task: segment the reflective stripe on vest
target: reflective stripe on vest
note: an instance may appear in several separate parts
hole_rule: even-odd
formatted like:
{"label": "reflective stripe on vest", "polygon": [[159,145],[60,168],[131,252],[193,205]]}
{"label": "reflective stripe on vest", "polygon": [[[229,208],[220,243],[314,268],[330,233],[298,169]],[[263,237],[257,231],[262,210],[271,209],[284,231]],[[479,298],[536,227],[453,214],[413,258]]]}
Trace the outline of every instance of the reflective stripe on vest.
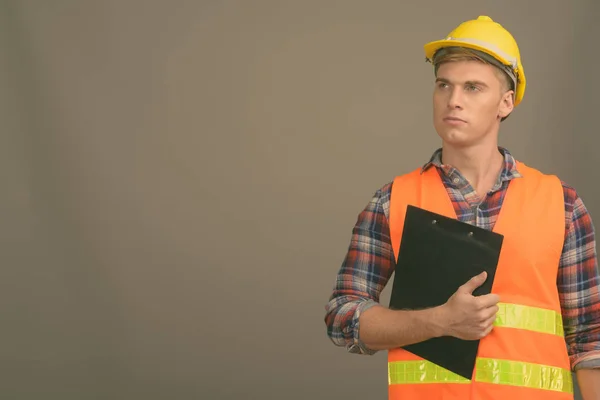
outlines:
{"label": "reflective stripe on vest", "polygon": [[[572,375],[569,370],[555,367],[523,362],[485,358],[478,358],[476,364],[475,381],[484,383],[499,384],[569,393],[573,393]],[[389,362],[388,367],[388,374],[389,384],[448,383],[471,383],[468,379],[442,368],[431,362],[422,360],[410,361]]]}
{"label": "reflective stripe on vest", "polygon": [[[571,393],[573,392],[571,371],[561,368],[524,362],[484,358],[478,358],[476,364],[475,381],[480,382],[549,390]],[[561,336],[563,335],[563,325],[561,315],[551,310],[515,304],[498,303],[499,308],[494,325],[503,328],[514,328]],[[469,380],[426,360],[412,360],[410,361],[398,361],[388,363],[388,374],[389,384],[444,383],[469,383]]]}
{"label": "reflective stripe on vest", "polygon": [[561,336],[564,336],[562,316],[558,313],[552,310],[533,307],[516,304],[498,303],[499,308],[494,323],[495,326],[520,329]]}

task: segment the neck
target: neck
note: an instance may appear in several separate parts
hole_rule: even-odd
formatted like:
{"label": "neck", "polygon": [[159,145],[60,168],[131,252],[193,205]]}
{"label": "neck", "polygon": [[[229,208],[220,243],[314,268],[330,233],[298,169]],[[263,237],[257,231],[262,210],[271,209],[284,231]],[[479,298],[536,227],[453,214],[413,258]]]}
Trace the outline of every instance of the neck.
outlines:
{"label": "neck", "polygon": [[504,160],[503,156],[498,149],[497,144],[480,144],[470,147],[455,147],[445,142],[442,147],[442,160],[443,164],[450,165],[459,170],[461,173],[475,189],[478,193],[482,194],[490,190],[494,184],[498,175],[503,168]]}

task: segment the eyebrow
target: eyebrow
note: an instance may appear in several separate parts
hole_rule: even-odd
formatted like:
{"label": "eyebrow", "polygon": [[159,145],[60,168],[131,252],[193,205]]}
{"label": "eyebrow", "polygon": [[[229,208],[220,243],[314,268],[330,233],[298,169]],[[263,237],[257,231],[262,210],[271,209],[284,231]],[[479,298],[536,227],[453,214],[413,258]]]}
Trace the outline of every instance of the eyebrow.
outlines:
{"label": "eyebrow", "polygon": [[[485,83],[481,81],[473,80],[468,80],[470,81],[466,81],[465,84],[468,85],[480,86],[488,88],[489,86]],[[445,78],[438,78],[437,77],[436,82],[451,83],[450,80],[449,80]]]}

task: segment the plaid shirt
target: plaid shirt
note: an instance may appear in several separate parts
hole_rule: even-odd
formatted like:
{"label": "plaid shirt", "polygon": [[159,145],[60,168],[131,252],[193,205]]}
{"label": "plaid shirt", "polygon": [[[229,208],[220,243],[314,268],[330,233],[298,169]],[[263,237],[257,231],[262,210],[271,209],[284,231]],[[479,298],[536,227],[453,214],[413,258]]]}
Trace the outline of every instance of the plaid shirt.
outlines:
{"label": "plaid shirt", "polygon": [[[349,249],[338,273],[334,288],[326,308],[325,321],[329,338],[337,345],[344,347],[351,353],[372,354],[376,352],[366,347],[359,337],[359,318],[361,313],[379,302],[380,294],[390,279],[395,265],[388,223],[391,181],[378,190],[359,216],[353,229]],[[565,205],[565,239],[559,266],[557,285],[561,304],[567,347],[573,369],[600,367],[600,276],[597,264],[594,227],[585,205],[574,189],[563,182]],[[457,169],[441,163],[441,149],[437,150],[423,169],[435,167],[442,178],[459,220],[489,230],[493,229],[510,181],[521,177],[513,157],[506,149],[498,147],[504,155],[505,165],[490,193],[482,202],[473,188]]]}

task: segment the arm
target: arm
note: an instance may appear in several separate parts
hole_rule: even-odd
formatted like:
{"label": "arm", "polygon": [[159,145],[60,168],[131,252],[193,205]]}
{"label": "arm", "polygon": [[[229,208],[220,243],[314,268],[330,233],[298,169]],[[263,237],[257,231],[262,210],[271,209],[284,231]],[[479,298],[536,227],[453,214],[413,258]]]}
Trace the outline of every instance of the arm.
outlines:
{"label": "arm", "polygon": [[360,322],[360,334],[364,343],[371,348],[380,350],[394,348],[416,343],[435,337],[446,336],[451,336],[466,340],[475,340],[483,338],[492,330],[498,307],[499,296],[495,294],[489,294],[481,296],[473,296],[473,291],[484,283],[487,278],[487,272],[482,272],[459,287],[446,303],[437,307],[419,310],[390,310],[383,307],[373,307],[362,315]]}
{"label": "arm", "polygon": [[[378,304],[380,295],[393,272],[394,260],[387,218],[385,211],[389,205],[391,182],[376,192],[365,208],[359,215],[352,231],[350,243],[346,256],[337,274],[337,278],[330,298],[326,308],[325,322],[328,336],[336,346],[346,347],[350,353],[373,354],[378,350],[369,348],[362,340],[361,335],[364,330],[359,327],[364,320],[361,316],[371,314],[367,319],[367,326],[369,317],[381,320],[381,311],[386,308]],[[387,328],[383,328],[382,336],[389,337],[393,334]],[[371,308],[375,308],[374,313],[370,312]]]}
{"label": "arm", "polygon": [[369,348],[375,350],[385,350],[420,342],[434,337],[438,337],[444,335],[446,329],[442,323],[444,310],[441,306],[433,308],[421,310],[391,310],[385,307],[377,305],[371,308],[362,315],[360,319],[360,336],[364,344]]}
{"label": "arm", "polygon": [[392,310],[379,304],[380,294],[387,284],[394,270],[395,262],[390,237],[389,227],[386,212],[389,206],[391,183],[378,190],[359,216],[352,231],[350,244],[346,256],[338,273],[333,292],[326,307],[325,321],[329,338],[338,346],[345,346],[350,353],[373,354],[380,350],[396,347],[425,340],[442,334],[444,329],[438,324],[440,308],[414,311]]}
{"label": "arm", "polygon": [[327,312],[325,318],[329,338],[338,346],[345,346],[350,353],[373,354],[380,350],[389,349],[419,342],[435,337],[444,336],[453,336],[469,340],[482,338],[491,331],[497,310],[498,295],[492,294],[476,297],[472,295],[473,291],[486,281],[487,275],[483,273],[474,277],[460,287],[446,303],[440,306],[421,310],[391,310],[378,303],[380,294],[392,274],[395,264],[386,215],[384,211],[389,205],[389,185],[377,192],[366,208],[362,211],[354,228],[349,249],[341,268],[338,273],[335,287],[326,308]]}
{"label": "arm", "polygon": [[600,391],[600,369],[600,347],[600,274],[598,268],[594,227],[590,216],[582,200],[573,189],[563,183],[565,193],[566,225],[565,241],[559,267],[557,282],[561,304],[566,341],[572,368],[576,373],[577,380],[584,400],[595,399]]}

